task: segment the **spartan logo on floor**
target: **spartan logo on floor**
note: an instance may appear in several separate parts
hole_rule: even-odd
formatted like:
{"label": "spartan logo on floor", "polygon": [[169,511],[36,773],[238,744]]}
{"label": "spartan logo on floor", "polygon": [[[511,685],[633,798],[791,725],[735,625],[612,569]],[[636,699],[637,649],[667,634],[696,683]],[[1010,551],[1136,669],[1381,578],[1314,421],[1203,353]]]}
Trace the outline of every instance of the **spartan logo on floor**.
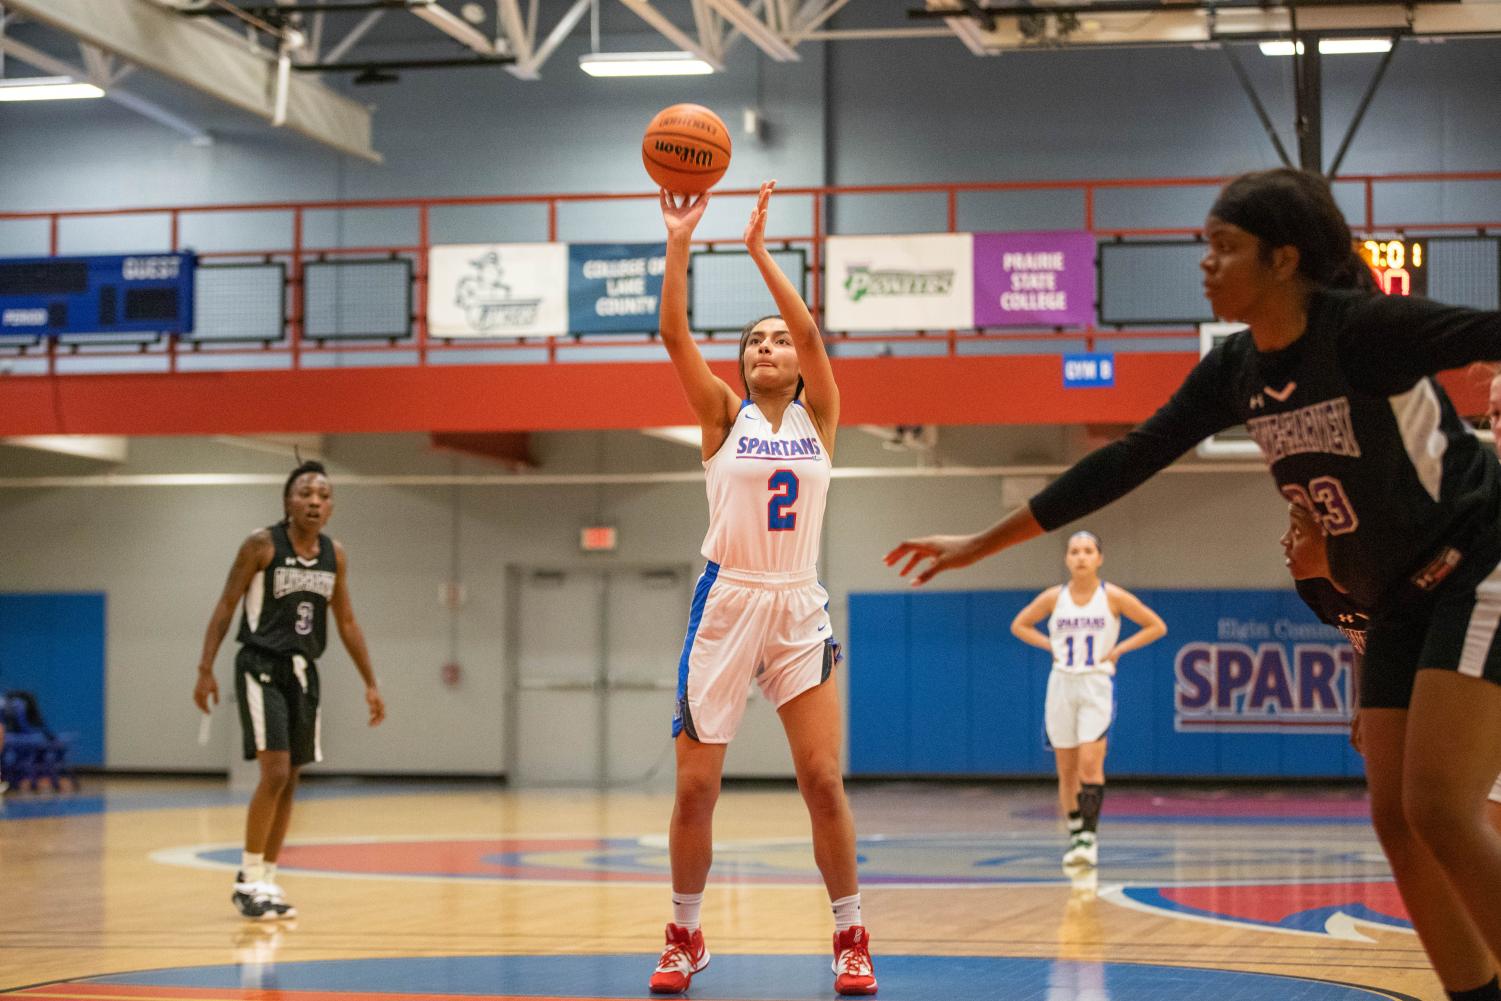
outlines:
{"label": "spartan logo on floor", "polygon": [[1326,936],[1351,941],[1373,941],[1368,932],[1412,931],[1412,924],[1393,882],[1387,881],[1353,881],[1345,882],[1306,882],[1223,885],[1218,884],[1114,888],[1100,892],[1101,897],[1123,906],[1169,916],[1297,934]]}

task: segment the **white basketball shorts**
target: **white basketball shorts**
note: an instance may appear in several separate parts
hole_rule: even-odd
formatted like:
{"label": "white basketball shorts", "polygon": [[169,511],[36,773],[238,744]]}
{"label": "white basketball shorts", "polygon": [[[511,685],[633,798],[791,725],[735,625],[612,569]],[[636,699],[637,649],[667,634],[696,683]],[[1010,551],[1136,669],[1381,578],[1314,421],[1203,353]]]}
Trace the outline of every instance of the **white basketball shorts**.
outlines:
{"label": "white basketball shorts", "polygon": [[1105,672],[1071,673],[1056,669],[1050,672],[1045,701],[1045,729],[1049,745],[1055,748],[1074,748],[1103,738],[1111,725],[1114,715],[1113,677]]}
{"label": "white basketball shorts", "polygon": [[794,573],[752,573],[730,570],[710,562],[697,582],[679,668],[676,709],[672,726],[673,737],[685,731],[690,738],[706,743],[728,743],[737,731],[745,709],[750,681],[754,678],[766,699],[777,708],[828,679],[838,654],[826,608],[828,597],[814,570]]}

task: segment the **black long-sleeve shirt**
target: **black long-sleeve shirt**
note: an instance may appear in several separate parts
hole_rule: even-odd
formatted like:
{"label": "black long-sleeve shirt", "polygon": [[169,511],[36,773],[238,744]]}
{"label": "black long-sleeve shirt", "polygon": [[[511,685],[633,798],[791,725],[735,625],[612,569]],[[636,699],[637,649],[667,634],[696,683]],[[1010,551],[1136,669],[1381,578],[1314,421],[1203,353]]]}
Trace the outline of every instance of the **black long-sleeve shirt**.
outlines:
{"label": "black long-sleeve shirt", "polygon": [[1440,371],[1501,356],[1501,313],[1448,306],[1423,299],[1325,291],[1310,297],[1305,333],[1287,349],[1258,352],[1248,330],[1234,334],[1203,357],[1167,404],[1123,438],[1088,455],[1032,499],[1031,512],[1046,531],[1057,528],[1121,498],[1208,436],[1245,422],[1285,497],[1313,507],[1328,533],[1330,568],[1360,606],[1376,608],[1393,584],[1453,555],[1493,559],[1501,553],[1501,471],[1431,376]]}

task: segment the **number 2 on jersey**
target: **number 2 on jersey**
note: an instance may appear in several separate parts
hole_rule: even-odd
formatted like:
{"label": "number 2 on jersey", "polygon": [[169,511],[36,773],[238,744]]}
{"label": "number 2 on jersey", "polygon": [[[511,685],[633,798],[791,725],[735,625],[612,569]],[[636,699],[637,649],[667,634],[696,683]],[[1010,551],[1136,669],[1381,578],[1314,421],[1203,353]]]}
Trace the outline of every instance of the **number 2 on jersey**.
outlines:
{"label": "number 2 on jersey", "polygon": [[774,493],[768,504],[768,531],[787,531],[794,530],[796,526],[796,512],[788,510],[798,499],[799,482],[795,473],[788,469],[779,469],[768,479],[768,489]]}

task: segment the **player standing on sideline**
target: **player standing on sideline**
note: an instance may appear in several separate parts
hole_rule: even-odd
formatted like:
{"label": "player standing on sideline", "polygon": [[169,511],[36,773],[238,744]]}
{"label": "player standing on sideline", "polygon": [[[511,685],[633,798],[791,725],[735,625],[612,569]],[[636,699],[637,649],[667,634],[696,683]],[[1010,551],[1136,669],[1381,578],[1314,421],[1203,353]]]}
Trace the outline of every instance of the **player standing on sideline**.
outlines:
{"label": "player standing on sideline", "polygon": [[1501,955],[1501,839],[1484,818],[1483,804],[1501,768],[1501,530],[1501,473],[1431,376],[1438,372],[1501,356],[1501,314],[1377,294],[1326,181],[1316,174],[1281,168],[1242,176],[1223,188],[1205,223],[1204,289],[1217,317],[1249,324],[1203,357],[1170,401],[1126,437],[1087,456],[1021,507],[982,533],[906,540],[886,556],[904,575],[925,562],[914,583],[983,558],[1091,513],[1127,493],[1211,434],[1245,423],[1286,498],[1313,511],[1326,532],[1332,574],[1371,615],[1361,695],[1361,731],[1376,830],[1417,933],[1445,989],[1455,1001],[1501,1001],[1493,955]]}
{"label": "player standing on sideline", "polygon": [[874,994],[877,987],[860,907],[854,823],[842,784],[842,705],[831,679],[837,653],[816,565],[840,406],[839,392],[819,332],[801,296],[765,248],[764,231],[774,181],[763,184],[743,238],[780,312],[744,327],[738,359],[746,400],[710,371],[692,338],[687,315],[687,275],[692,236],[710,198],[706,193],[690,199],[661,191],[660,202],[669,237],[661,303],[661,336],[700,427],[711,522],[701,551],[708,562],[695,590],[681,661],[675,718],[676,790],[669,835],[674,917],[666,927],[666,944],[649,984],[654,993],[681,994],[711,959],[699,926],[703,893],[712,859],[712,821],[726,749],[740,723],[752,677],[777,710],[790,744],[798,785],[810,815],[814,856],[830,896],[836,928],[833,940],[835,988],[839,994]]}
{"label": "player standing on sideline", "polygon": [[333,513],[331,487],[323,465],[310,461],[299,464],[284,485],[284,520],[251,534],[241,546],[207,628],[193,699],[205,714],[220,697],[212,666],[238,604],[245,599],[234,672],[246,760],[259,761],[260,779],[248,808],[244,851],[231,898],[242,915],[251,919],[292,917],[297,913],[276,882],[277,859],[287,832],[301,766],[322,759],[319,681],[315,662],[325,648],[327,609],[332,607],[340,638],[364,681],[371,727],[384,720],[385,708],[350,600],[344,546],[320,532]]}
{"label": "player standing on sideline", "polygon": [[[1098,864],[1098,825],[1105,789],[1106,736],[1115,714],[1113,677],[1120,657],[1158,640],[1168,632],[1161,618],[1127,590],[1101,582],[1102,548],[1097,535],[1081,530],[1068,539],[1065,561],[1071,577],[1068,583],[1047,588],[1017,614],[1010,631],[1025,643],[1052,652],[1053,660],[1045,700],[1045,733],[1055,754],[1061,810],[1066,817],[1071,844],[1062,859],[1065,866]],[[1140,627],[1128,640],[1118,641],[1122,614]],[[1047,635],[1036,627],[1045,617],[1049,623]]]}

